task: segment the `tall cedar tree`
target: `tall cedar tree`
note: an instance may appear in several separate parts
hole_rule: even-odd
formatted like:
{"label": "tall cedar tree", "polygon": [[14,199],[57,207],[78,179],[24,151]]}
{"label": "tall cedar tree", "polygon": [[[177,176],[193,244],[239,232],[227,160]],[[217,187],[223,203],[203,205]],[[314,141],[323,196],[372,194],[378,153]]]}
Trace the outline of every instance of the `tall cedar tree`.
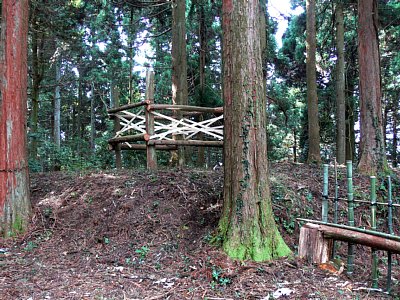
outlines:
{"label": "tall cedar tree", "polygon": [[338,2],[336,8],[336,41],[337,55],[336,72],[337,76],[336,81],[336,159],[339,164],[344,164],[346,156],[346,123],[345,114],[346,110],[345,91],[345,68],[344,45],[344,25],[343,4],[340,2]]}
{"label": "tall cedar tree", "polygon": [[315,8],[316,10],[315,0],[306,0],[306,7],[307,16],[306,27],[306,46],[307,58],[306,65],[307,87],[308,118],[308,139],[309,145],[307,163],[318,163],[321,161],[320,150],[320,132],[318,112],[318,98],[317,93],[316,70],[316,41]]}
{"label": "tall cedar tree", "polygon": [[229,256],[242,260],[251,259],[258,261],[267,260],[290,254],[290,250],[286,245],[281,237],[274,220],[269,187],[266,134],[266,105],[265,84],[262,67],[262,53],[260,35],[265,33],[265,28],[260,29],[260,11],[259,0],[223,0],[223,8],[223,79],[224,115],[224,170],[225,174],[224,183],[224,204],[222,216],[219,225],[219,233],[216,239],[222,241],[222,247]]}
{"label": "tall cedar tree", "polygon": [[0,45],[0,235],[7,236],[24,230],[28,222],[31,209],[29,197],[29,185],[26,140],[27,86],[27,43],[28,21],[28,0],[2,0],[2,15]]}
{"label": "tall cedar tree", "polygon": [[358,168],[361,173],[368,174],[375,174],[386,171],[388,167],[385,153],[383,123],[381,103],[380,61],[378,34],[378,5],[377,0],[358,0],[358,34],[359,48],[358,46],[359,60],[360,94],[360,158]]}
{"label": "tall cedar tree", "polygon": [[[186,0],[172,0],[172,50],[171,48],[172,55],[172,103],[175,105],[183,105],[188,104],[188,95],[187,72],[186,40],[186,24],[185,22]],[[180,147],[179,154],[174,151],[171,158],[171,162],[175,165],[177,160],[179,166],[183,168],[184,162],[184,155],[183,148]],[[178,113],[177,117],[181,118],[181,113]],[[177,135],[177,139],[182,138]]]}

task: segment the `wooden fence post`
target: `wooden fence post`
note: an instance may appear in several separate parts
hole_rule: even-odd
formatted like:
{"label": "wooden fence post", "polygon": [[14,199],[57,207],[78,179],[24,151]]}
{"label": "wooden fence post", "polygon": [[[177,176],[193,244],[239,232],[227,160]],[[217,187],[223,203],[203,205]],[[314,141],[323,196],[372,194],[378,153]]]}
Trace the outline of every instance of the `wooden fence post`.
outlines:
{"label": "wooden fence post", "polygon": [[[149,102],[145,109],[146,127],[146,133],[151,137],[154,133],[154,116],[150,110],[151,104],[154,103],[154,88],[155,90],[154,81],[154,71],[147,69],[146,78],[146,85],[145,100]],[[150,170],[157,170],[157,162],[156,149],[155,145],[150,145],[146,140],[147,169]]]}
{"label": "wooden fence post", "polygon": [[[117,169],[121,169],[122,167],[121,148],[121,144],[117,143],[114,148],[115,150],[115,165]],[[111,93],[112,93],[113,108],[118,108],[119,106],[119,88],[113,85]],[[114,118],[114,135],[116,135],[119,130],[121,128],[119,119],[116,115]]]}

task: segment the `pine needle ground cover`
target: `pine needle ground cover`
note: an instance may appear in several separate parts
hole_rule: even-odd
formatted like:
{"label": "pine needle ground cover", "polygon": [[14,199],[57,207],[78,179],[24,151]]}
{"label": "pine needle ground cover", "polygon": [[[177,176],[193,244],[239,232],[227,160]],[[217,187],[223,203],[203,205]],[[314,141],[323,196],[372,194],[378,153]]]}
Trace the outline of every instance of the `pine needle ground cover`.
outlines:
{"label": "pine needle ground cover", "polygon": [[[10,240],[0,240],[0,281],[1,299],[225,299],[272,299],[272,297],[286,299],[381,299],[392,298],[382,293],[371,293],[365,290],[370,284],[370,249],[357,245],[354,277],[350,278],[338,269],[315,266],[294,258],[261,263],[232,261],[221,250],[209,245],[219,219],[222,202],[222,173],[210,171],[160,171],[156,173],[123,170],[119,172],[101,172],[82,174],[58,173],[32,174],[31,179],[31,189],[34,213],[28,233]],[[271,185],[275,218],[286,243],[295,253],[298,245],[299,225],[295,218],[300,217],[320,219],[320,197],[322,189],[321,168],[289,163],[271,164]],[[354,180],[360,195],[364,192],[368,195],[368,177],[355,176]],[[393,269],[393,291],[395,295],[399,293],[400,268],[396,264]],[[380,253],[379,269],[381,274],[386,274],[385,253]],[[339,244],[338,257],[346,262],[347,245]],[[384,277],[381,275],[379,285],[385,287]],[[365,216],[360,212],[359,219],[369,215],[366,207]],[[397,218],[394,225],[399,227]]]}

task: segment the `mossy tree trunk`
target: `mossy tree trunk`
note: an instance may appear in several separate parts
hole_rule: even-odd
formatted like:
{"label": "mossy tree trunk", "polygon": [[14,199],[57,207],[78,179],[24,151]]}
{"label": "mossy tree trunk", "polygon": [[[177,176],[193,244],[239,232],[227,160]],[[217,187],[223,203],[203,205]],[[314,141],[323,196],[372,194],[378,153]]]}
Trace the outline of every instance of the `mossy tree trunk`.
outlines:
{"label": "mossy tree trunk", "polygon": [[2,0],[2,11],[0,45],[0,236],[9,236],[24,230],[27,225],[31,209],[29,197],[29,187],[26,134],[27,94],[27,42],[28,20],[28,0]]}
{"label": "mossy tree trunk", "polygon": [[219,223],[217,240],[222,242],[222,247],[230,257],[242,260],[248,259],[263,261],[287,255],[291,253],[281,237],[274,220],[269,187],[266,134],[266,105],[265,84],[262,67],[262,54],[260,38],[261,33],[259,18],[259,0],[223,0],[223,75],[224,119],[224,201],[223,212]]}
{"label": "mossy tree trunk", "polygon": [[358,169],[361,173],[375,175],[378,173],[387,171],[388,167],[385,151],[382,111],[381,94],[380,67],[379,42],[378,39],[378,5],[377,0],[359,0],[358,5],[358,41],[360,89],[360,147],[359,151],[360,155]]}
{"label": "mossy tree trunk", "polygon": [[316,23],[315,19],[316,11],[315,13],[316,7],[315,0],[306,0],[306,12],[307,16],[306,27],[306,50],[307,54],[306,63],[307,91],[308,122],[308,134],[309,148],[307,162],[310,163],[321,163],[320,148],[320,132],[318,112],[318,98],[317,93],[316,70]]}

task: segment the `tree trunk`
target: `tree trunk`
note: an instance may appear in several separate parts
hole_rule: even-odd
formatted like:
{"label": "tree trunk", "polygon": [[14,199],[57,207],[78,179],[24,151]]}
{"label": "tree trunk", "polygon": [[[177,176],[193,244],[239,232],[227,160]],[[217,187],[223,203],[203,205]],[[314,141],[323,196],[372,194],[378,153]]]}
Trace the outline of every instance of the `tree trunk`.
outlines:
{"label": "tree trunk", "polygon": [[[186,31],[185,20],[186,2],[183,0],[173,0],[172,3],[172,103],[175,105],[187,105],[188,103],[187,67],[186,46]],[[185,161],[184,158],[184,152],[183,147],[180,147],[177,154],[174,150],[172,153],[171,161],[173,165],[179,165],[179,167],[183,167]],[[175,116],[179,119],[183,116],[178,111]],[[182,136],[176,136],[175,139],[182,139]]]}
{"label": "tree trunk", "polygon": [[61,69],[61,58],[58,56],[55,61],[55,76],[56,81],[54,103],[54,110],[53,114],[54,124],[53,137],[55,145],[57,150],[57,154],[54,161],[53,170],[59,171],[61,167],[59,158],[61,145],[61,122],[60,118],[61,110],[61,95],[60,91]]}
{"label": "tree trunk", "polygon": [[398,119],[397,121],[398,115],[398,105],[399,97],[400,95],[396,95],[393,100],[392,113],[393,125],[393,134],[392,145],[391,154],[392,164],[393,168],[398,166],[397,153],[398,140],[397,129]]}
{"label": "tree trunk", "polygon": [[359,65],[360,87],[360,157],[358,167],[359,172],[371,175],[387,171],[388,168],[385,151],[381,99],[380,64],[378,37],[378,9],[377,0],[359,0],[358,5],[358,17]]}
{"label": "tree trunk", "polygon": [[29,197],[29,182],[27,152],[26,126],[27,102],[27,43],[28,21],[28,0],[2,0],[2,11],[0,45],[0,236],[9,236],[23,231],[26,227],[29,220],[31,209]]}
{"label": "tree trunk", "polygon": [[308,136],[309,146],[307,163],[317,163],[321,162],[320,149],[320,135],[318,111],[317,82],[316,84],[316,42],[315,7],[315,0],[306,0],[307,22],[307,37],[306,43],[307,59],[306,63],[307,85],[308,122]]}
{"label": "tree trunk", "polygon": [[90,108],[90,146],[91,154],[94,155],[95,153],[95,139],[96,135],[95,120],[95,87],[93,82],[91,85],[91,89]]}
{"label": "tree trunk", "polygon": [[129,38],[128,36],[129,48],[128,46],[129,52],[129,87],[128,85],[129,91],[129,95],[128,104],[133,103],[133,74],[134,58],[133,51],[134,39],[132,31],[133,31],[134,12],[134,8],[132,6],[131,10],[130,15]]}
{"label": "tree trunk", "polygon": [[356,64],[356,55],[355,44],[348,52],[350,55],[348,61],[348,68],[346,68],[346,90],[345,90],[346,108],[346,161],[354,161],[356,151],[355,150],[355,123],[358,118],[356,113],[354,96],[355,84],[356,77],[358,73],[354,67]]}
{"label": "tree trunk", "polygon": [[346,118],[345,114],[346,109],[345,90],[345,69],[344,46],[344,27],[343,4],[339,2],[336,7],[336,37],[337,57],[336,69],[337,73],[336,84],[336,131],[337,134],[336,139],[336,159],[339,164],[344,164],[346,157],[346,149],[345,145],[346,137]]}
{"label": "tree trunk", "polygon": [[30,123],[31,142],[30,145],[30,156],[35,159],[37,158],[37,153],[38,143],[37,141],[38,123],[39,101],[40,85],[43,78],[43,74],[44,68],[42,67],[43,61],[43,49],[44,45],[43,40],[43,34],[39,34],[40,30],[39,29],[38,21],[36,17],[36,13],[33,13],[32,26],[33,27],[32,34],[32,88],[31,95],[32,103]]}
{"label": "tree trunk", "polygon": [[223,57],[224,135],[224,200],[223,211],[218,228],[218,235],[214,240],[222,242],[222,247],[229,256],[240,260],[251,259],[258,261],[267,260],[290,254],[290,250],[286,245],[281,237],[274,220],[269,187],[266,139],[266,111],[265,82],[263,78],[261,45],[260,41],[259,0],[223,0]]}
{"label": "tree trunk", "polygon": [[60,125],[61,123],[60,119],[61,107],[61,95],[60,91],[61,69],[60,67],[61,63],[61,59],[58,57],[56,60],[55,65],[56,83],[55,90],[54,111],[54,142],[56,146],[57,150],[60,150],[61,142],[61,129]]}
{"label": "tree trunk", "polygon": [[[205,19],[204,4],[201,4],[200,8],[199,19],[199,40],[200,44],[199,65],[199,78],[200,92],[200,96],[203,100],[205,96],[205,82],[206,78],[205,74],[206,58],[207,45],[206,36],[206,26]],[[205,147],[198,147],[198,152],[197,159],[196,163],[198,167],[204,167],[205,161]],[[200,132],[198,135],[198,139],[201,140],[204,138],[204,133]],[[200,115],[198,121],[203,121],[203,115]]]}
{"label": "tree trunk", "polygon": [[[111,86],[111,107],[116,108],[120,107],[119,102],[119,90],[117,86],[115,84],[113,80],[112,79]],[[121,145],[122,144],[117,144],[114,149],[115,151],[115,166],[117,169],[121,169],[122,167]],[[114,118],[114,136],[119,131],[121,127],[120,125],[120,121],[118,118]]]}

